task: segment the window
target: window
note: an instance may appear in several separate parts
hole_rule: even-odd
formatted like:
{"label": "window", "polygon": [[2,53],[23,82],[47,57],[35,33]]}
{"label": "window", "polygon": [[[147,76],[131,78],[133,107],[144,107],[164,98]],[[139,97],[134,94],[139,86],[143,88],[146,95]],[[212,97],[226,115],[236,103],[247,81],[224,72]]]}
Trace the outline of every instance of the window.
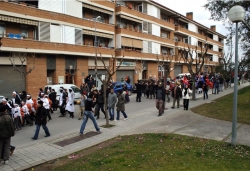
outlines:
{"label": "window", "polygon": [[5,35],[5,30],[6,32],[5,28],[5,25],[0,23],[0,37],[4,37]]}
{"label": "window", "polygon": [[80,93],[80,89],[77,87],[73,86],[71,87],[75,94],[76,93]]}
{"label": "window", "polygon": [[26,26],[21,26],[21,37],[26,38],[28,38],[28,27]]}

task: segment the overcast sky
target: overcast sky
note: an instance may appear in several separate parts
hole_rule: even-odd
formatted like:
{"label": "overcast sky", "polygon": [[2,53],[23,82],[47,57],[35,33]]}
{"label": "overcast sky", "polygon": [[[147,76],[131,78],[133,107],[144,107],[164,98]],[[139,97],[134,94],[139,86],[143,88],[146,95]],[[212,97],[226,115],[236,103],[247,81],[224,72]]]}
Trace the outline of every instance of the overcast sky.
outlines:
{"label": "overcast sky", "polygon": [[[187,12],[193,12],[193,19],[201,24],[206,26],[206,27],[210,28],[211,25],[216,25],[216,31],[221,34],[224,35],[225,35],[229,32],[225,29],[226,25],[225,27],[222,22],[218,22],[211,20],[209,20],[210,16],[210,12],[203,7],[207,2],[207,0],[154,0],[157,2],[179,13],[185,16]],[[230,48],[225,46],[224,48],[227,54],[227,50]]]}

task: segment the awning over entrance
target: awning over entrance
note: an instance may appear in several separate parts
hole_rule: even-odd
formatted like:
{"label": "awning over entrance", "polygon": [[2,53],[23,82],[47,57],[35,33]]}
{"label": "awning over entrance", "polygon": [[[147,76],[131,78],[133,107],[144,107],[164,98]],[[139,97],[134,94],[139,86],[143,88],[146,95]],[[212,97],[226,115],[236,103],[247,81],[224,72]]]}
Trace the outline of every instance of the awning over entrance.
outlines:
{"label": "awning over entrance", "polygon": [[38,26],[38,21],[37,21],[26,19],[16,17],[8,16],[0,14],[0,21],[5,21],[17,23],[31,25]]}
{"label": "awning over entrance", "polygon": [[99,37],[110,38],[108,39],[113,39],[113,35],[105,33],[97,32],[89,30],[83,30],[83,34],[85,34],[95,36],[95,35]]}
{"label": "awning over entrance", "polygon": [[113,12],[108,10],[97,7],[87,4],[83,4],[83,7],[86,8],[96,11],[97,11],[107,14],[112,15],[113,13]]}
{"label": "awning over entrance", "polygon": [[142,20],[141,20],[134,18],[124,15],[121,15],[120,17],[125,19],[130,20],[135,22],[142,23]]}

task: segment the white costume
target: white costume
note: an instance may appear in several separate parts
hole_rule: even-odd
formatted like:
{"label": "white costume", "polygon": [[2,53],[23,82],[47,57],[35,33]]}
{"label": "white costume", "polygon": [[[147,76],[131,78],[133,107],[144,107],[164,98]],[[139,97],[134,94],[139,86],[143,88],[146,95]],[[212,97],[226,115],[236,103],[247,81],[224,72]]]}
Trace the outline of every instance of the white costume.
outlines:
{"label": "white costume", "polygon": [[74,104],[75,96],[74,91],[70,88],[72,90],[71,94],[69,91],[68,96],[67,102],[66,109],[66,110],[70,112],[74,112]]}

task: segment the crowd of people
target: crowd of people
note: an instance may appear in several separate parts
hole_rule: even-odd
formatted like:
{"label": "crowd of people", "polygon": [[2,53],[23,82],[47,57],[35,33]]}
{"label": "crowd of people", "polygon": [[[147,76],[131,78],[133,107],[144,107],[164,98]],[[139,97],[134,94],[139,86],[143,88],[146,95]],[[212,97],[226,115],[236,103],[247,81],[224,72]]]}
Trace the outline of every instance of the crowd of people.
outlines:
{"label": "crowd of people", "polygon": [[[0,135],[1,163],[8,164],[9,156],[9,152],[11,155],[16,147],[10,145],[10,138],[15,135],[15,131],[20,131],[25,126],[31,126],[36,125],[35,135],[31,138],[37,141],[41,125],[45,133],[45,137],[49,137],[51,135],[46,123],[52,120],[51,114],[59,108],[60,112],[60,117],[64,117],[69,113],[69,118],[73,119],[75,115],[75,97],[73,89],[65,89],[64,87],[60,87],[59,99],[57,99],[57,92],[49,87],[45,92],[41,87],[36,98],[32,98],[31,95],[23,91],[19,93],[13,91],[11,99],[3,98],[0,104]],[[213,75],[206,74],[196,75],[195,80],[185,75],[183,78],[177,78],[174,80],[168,79],[166,80],[162,79],[156,80],[152,79],[144,80],[140,80],[135,84],[136,88],[136,102],[142,102],[142,95],[148,99],[155,99],[156,107],[158,111],[158,117],[163,115],[165,108],[165,102],[170,103],[171,95],[173,100],[172,109],[174,109],[176,103],[178,109],[180,106],[180,99],[183,98],[183,106],[184,110],[188,110],[189,106],[189,99],[191,99],[194,86],[198,94],[203,94],[203,100],[208,99],[208,90],[211,89],[213,94],[217,94],[222,91],[224,87],[231,85],[230,80],[225,79],[221,74]],[[105,118],[108,116],[110,121],[116,121],[120,120],[120,113],[124,114],[123,115],[125,121],[129,118],[125,111],[125,105],[129,100],[126,84],[125,83],[123,89],[115,93],[113,85],[111,81],[106,85],[106,89],[104,92],[104,86],[102,85],[99,91],[95,85],[95,80],[91,77],[86,77],[85,82],[80,85],[81,97],[77,102],[79,109],[78,120],[83,119],[79,133],[81,135],[85,134],[84,130],[88,120],[91,119],[98,133],[102,133],[102,129],[98,125],[96,120],[100,118],[100,112],[102,112]],[[105,105],[104,96],[106,100],[108,115],[105,114]],[[115,108],[116,110],[116,118],[115,115]]]}

